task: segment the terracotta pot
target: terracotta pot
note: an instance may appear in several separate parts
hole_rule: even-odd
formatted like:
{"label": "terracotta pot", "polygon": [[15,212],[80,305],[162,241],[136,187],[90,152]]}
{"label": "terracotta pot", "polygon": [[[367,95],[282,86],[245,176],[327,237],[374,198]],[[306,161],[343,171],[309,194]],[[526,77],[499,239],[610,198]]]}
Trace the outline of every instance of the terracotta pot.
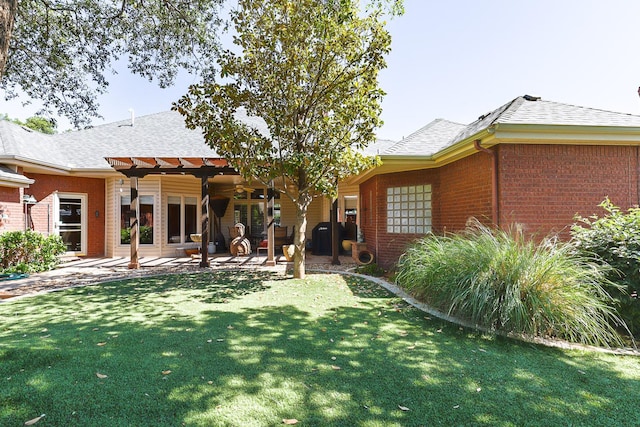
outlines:
{"label": "terracotta pot", "polygon": [[286,260],[290,262],[294,260],[295,250],[295,246],[293,245],[284,245],[282,246],[283,256],[284,254]]}

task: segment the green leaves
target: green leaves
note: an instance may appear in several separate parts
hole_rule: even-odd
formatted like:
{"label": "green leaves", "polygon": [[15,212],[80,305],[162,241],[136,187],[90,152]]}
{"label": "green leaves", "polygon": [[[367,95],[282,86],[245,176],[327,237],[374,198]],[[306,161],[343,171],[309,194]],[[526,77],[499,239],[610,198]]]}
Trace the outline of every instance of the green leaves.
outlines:
{"label": "green leaves", "polygon": [[[359,172],[374,165],[374,161],[361,155],[358,151],[375,139],[374,130],[380,123],[380,103],[383,93],[378,87],[377,74],[385,65],[384,57],[390,50],[390,36],[378,19],[379,10],[363,16],[353,1],[327,2],[314,0],[290,1],[242,0],[231,16],[236,32],[234,40],[243,54],[225,51],[220,55],[221,77],[232,81],[228,83],[207,83],[191,87],[188,94],[175,107],[185,116],[188,127],[202,127],[208,143],[231,161],[246,178],[252,177],[266,183],[278,176],[313,197],[331,192],[336,180]],[[269,135],[263,135],[238,120],[238,110],[265,120]]]}
{"label": "green leaves", "polygon": [[[288,196],[297,206],[296,245],[302,254],[306,223],[306,211],[313,198],[326,195],[335,196],[338,181],[374,166],[378,160],[364,157],[360,151],[375,139],[374,131],[380,124],[381,100],[384,93],[378,86],[378,72],[386,66],[384,57],[390,50],[390,36],[380,18],[382,12],[379,6],[366,13],[358,9],[358,2],[350,0],[333,1],[311,0],[239,0],[237,9],[230,14],[235,30],[234,41],[239,51],[222,51],[219,57],[221,82],[214,81],[192,86],[189,91],[174,107],[184,116],[188,127],[202,129],[207,143],[234,166],[245,179],[259,181],[266,185],[274,180],[277,189]],[[260,132],[249,123],[262,122],[268,132]]]}
{"label": "green leaves", "polygon": [[181,68],[199,74],[206,79],[212,76],[218,42],[216,34],[220,21],[218,14],[222,0],[182,0],[175,2],[165,2],[160,0],[103,2],[94,0],[55,0],[49,1],[25,0],[19,2],[13,35],[7,52],[0,53],[8,56],[6,68],[0,71],[2,78],[0,85],[8,98],[15,97],[21,92],[31,98],[42,100],[44,113],[56,112],[67,117],[77,128],[89,124],[90,118],[98,116],[97,95],[105,92],[108,85],[105,73],[115,61],[126,55],[131,71],[150,80],[156,79],[161,87],[169,86]]}

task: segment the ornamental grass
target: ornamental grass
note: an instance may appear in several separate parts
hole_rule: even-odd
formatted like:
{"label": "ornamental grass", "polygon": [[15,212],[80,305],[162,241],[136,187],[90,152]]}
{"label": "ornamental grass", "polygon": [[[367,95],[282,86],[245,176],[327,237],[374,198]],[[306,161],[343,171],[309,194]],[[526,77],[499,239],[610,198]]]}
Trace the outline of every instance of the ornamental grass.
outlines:
{"label": "ornamental grass", "polygon": [[569,245],[560,242],[554,238],[548,238],[539,243],[527,238],[518,229],[500,230],[490,228],[475,222],[462,233],[443,236],[430,235],[411,246],[400,261],[396,280],[398,284],[418,298],[451,315],[474,323],[481,327],[508,333],[524,334],[532,337],[558,338],[572,342],[603,346],[623,346],[623,341],[616,328],[625,327],[612,305],[612,301],[604,286],[614,286],[606,278],[606,268],[583,255],[576,254]]}

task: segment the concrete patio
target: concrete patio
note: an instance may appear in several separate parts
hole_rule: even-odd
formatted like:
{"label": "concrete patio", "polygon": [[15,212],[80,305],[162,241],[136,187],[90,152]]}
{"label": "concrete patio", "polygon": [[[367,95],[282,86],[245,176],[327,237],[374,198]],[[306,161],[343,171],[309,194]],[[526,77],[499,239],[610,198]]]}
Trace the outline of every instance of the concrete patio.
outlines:
{"label": "concrete patio", "polygon": [[[59,289],[85,285],[100,282],[163,274],[172,274],[184,272],[195,272],[216,269],[263,269],[276,271],[286,275],[287,269],[292,269],[292,262],[287,262],[283,255],[276,256],[276,266],[265,266],[267,258],[264,254],[244,256],[232,256],[227,253],[209,255],[209,259],[211,266],[203,269],[199,266],[200,258],[196,256],[190,257],[143,257],[139,259],[141,268],[136,270],[128,269],[129,257],[103,258],[65,258],[56,269],[45,272],[31,274],[24,278],[0,281],[0,300],[13,297]],[[319,270],[336,270],[345,271],[354,269],[357,265],[351,256],[345,255],[339,257],[340,265],[332,265],[332,257],[306,254],[306,271]]]}

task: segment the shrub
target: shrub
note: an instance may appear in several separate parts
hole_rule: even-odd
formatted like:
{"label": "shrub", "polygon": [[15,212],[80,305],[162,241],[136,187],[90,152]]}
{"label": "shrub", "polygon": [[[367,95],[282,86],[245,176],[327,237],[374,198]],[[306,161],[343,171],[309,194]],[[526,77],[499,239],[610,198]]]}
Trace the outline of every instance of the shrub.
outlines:
{"label": "shrub", "polygon": [[356,268],[356,272],[359,273],[367,275],[376,277],[380,277],[384,275],[385,273],[384,269],[375,263],[365,265],[361,265]]}
{"label": "shrub", "polygon": [[29,230],[25,231],[21,231],[7,232],[0,234],[0,270],[4,273],[11,273],[15,272],[26,273],[30,273],[50,270],[56,267],[59,262],[58,256],[63,254],[66,248],[60,236],[52,235],[46,237],[39,233]]}
{"label": "shrub", "polygon": [[602,286],[607,282],[602,267],[573,251],[571,246],[561,244],[555,239],[547,239],[540,244],[525,239],[521,232],[515,231],[492,230],[478,223],[459,234],[440,237],[429,236],[413,244],[399,261],[396,282],[420,299],[451,315],[471,321],[485,328],[533,336],[562,338],[569,341],[599,345],[623,344],[613,325],[622,324],[611,305],[611,299]]}
{"label": "shrub", "polygon": [[[147,226],[140,226],[140,238],[139,243],[144,244],[153,244],[153,227]],[[131,228],[124,228],[120,230],[121,244],[131,244]]]}
{"label": "shrub", "polygon": [[612,287],[607,289],[614,299],[616,307],[622,318],[633,333],[640,331],[640,301],[637,296],[640,286],[640,208],[630,208],[624,213],[607,198],[600,205],[607,213],[604,217],[599,217],[595,215],[589,218],[576,217],[577,223],[573,225],[571,231],[574,245],[581,253],[594,256],[603,263],[610,265],[613,269],[608,276],[610,280],[622,286]]}

